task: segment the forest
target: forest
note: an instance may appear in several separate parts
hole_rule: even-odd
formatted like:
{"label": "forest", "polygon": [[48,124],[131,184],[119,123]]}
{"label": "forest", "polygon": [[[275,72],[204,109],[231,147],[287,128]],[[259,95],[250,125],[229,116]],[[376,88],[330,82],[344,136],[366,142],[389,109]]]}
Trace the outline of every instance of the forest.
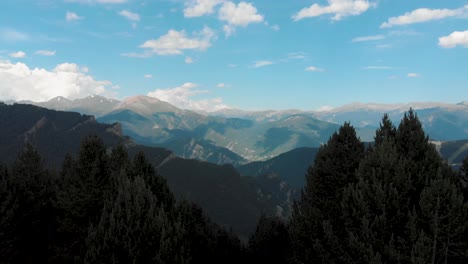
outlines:
{"label": "forest", "polygon": [[468,263],[468,156],[464,160],[462,168],[457,172],[442,159],[426,134],[415,112],[410,109],[396,127],[385,114],[376,133],[374,144],[366,145],[357,137],[354,127],[349,123],[344,123],[319,150],[313,163],[305,173],[306,184],[288,219],[265,215],[259,219],[255,232],[245,241],[227,227],[218,225],[208,218],[199,206],[173,195],[165,180],[151,164],[142,152],[131,157],[124,146],[108,149],[101,138],[91,135],[83,139],[78,156],[65,155],[60,171],[49,167],[32,144],[26,144],[13,163],[0,164],[0,263],[376,263]]}

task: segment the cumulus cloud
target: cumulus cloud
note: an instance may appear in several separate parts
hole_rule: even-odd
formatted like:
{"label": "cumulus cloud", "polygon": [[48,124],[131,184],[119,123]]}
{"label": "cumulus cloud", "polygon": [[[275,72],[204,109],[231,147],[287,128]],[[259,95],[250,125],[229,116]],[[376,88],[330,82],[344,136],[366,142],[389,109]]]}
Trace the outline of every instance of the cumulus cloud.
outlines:
{"label": "cumulus cloud", "polygon": [[386,39],[384,35],[373,35],[371,36],[365,36],[357,37],[353,39],[352,38],[352,42],[361,42],[374,41]]}
{"label": "cumulus cloud", "polygon": [[315,111],[320,112],[326,112],[330,111],[334,109],[334,107],[325,105],[320,107]]}
{"label": "cumulus cloud", "polygon": [[211,14],[214,12],[214,7],[226,1],[224,0],[191,0],[186,2],[186,7],[184,10],[184,16],[187,17],[199,17],[204,15]]}
{"label": "cumulus cloud", "polygon": [[7,28],[0,28],[0,40],[4,41],[15,42],[20,41],[24,41],[29,40],[29,36],[28,35],[24,33],[13,29]]}
{"label": "cumulus cloud", "polygon": [[56,53],[56,51],[44,50],[39,50],[34,53],[38,55],[49,56],[54,56]]}
{"label": "cumulus cloud", "polygon": [[10,57],[15,58],[24,58],[26,57],[26,53],[22,51],[16,51],[18,52],[10,53],[9,55]]}
{"label": "cumulus cloud", "polygon": [[146,74],[145,73],[144,78],[149,78],[147,79],[154,77],[150,74]]}
{"label": "cumulus cloud", "polygon": [[76,13],[67,11],[65,16],[67,21],[74,21],[84,19],[84,17],[82,17],[77,14]]}
{"label": "cumulus cloud", "polygon": [[26,64],[18,62],[14,64],[9,61],[0,61],[0,78],[3,82],[0,82],[0,99],[7,100],[21,100],[44,101],[57,96],[62,96],[73,99],[95,94],[113,97],[113,93],[108,91],[108,88],[113,86],[110,81],[99,81],[84,72],[85,68],[72,63],[65,63],[57,65],[52,71],[41,68],[30,69]]}
{"label": "cumulus cloud", "polygon": [[168,33],[162,36],[157,39],[145,41],[142,45],[138,46],[147,50],[143,53],[126,53],[122,54],[123,56],[134,57],[140,57],[142,58],[149,57],[155,54],[160,55],[178,55],[183,54],[183,50],[205,50],[211,46],[211,40],[215,38],[215,34],[213,30],[209,27],[205,27],[202,31],[198,32],[194,32],[191,37],[184,31],[169,30]]}
{"label": "cumulus cloud", "polygon": [[245,27],[252,23],[259,23],[264,21],[264,17],[256,12],[257,10],[251,3],[241,2],[236,5],[235,3],[231,2],[225,2],[220,9],[218,14],[218,18],[222,21],[226,21],[228,23],[223,28],[224,31],[227,37],[231,35],[235,32],[235,27]]}
{"label": "cumulus cloud", "polygon": [[190,57],[186,57],[184,61],[185,61],[186,64],[190,64],[194,63],[194,60]]}
{"label": "cumulus cloud", "polygon": [[129,20],[134,21],[140,21],[140,17],[139,14],[131,12],[132,11],[124,10],[123,10],[118,13],[118,14],[124,17]]}
{"label": "cumulus cloud", "polygon": [[408,73],[407,76],[409,78],[417,78],[421,76],[420,74],[416,73]]}
{"label": "cumulus cloud", "polygon": [[403,15],[396,17],[392,17],[387,20],[387,22],[382,23],[380,27],[383,28],[389,28],[394,26],[398,26],[425,22],[433,20],[440,20],[445,18],[454,17],[468,17],[468,5],[464,5],[466,6],[456,9],[436,9],[420,8],[415,10],[411,12],[408,12]]}
{"label": "cumulus cloud", "polygon": [[262,60],[260,61],[255,61],[252,67],[255,68],[259,68],[267,66],[274,64],[274,62],[266,60]]}
{"label": "cumulus cloud", "polygon": [[215,86],[218,88],[225,88],[228,86],[224,83],[219,83]]}
{"label": "cumulus cloud", "polygon": [[324,69],[313,66],[308,66],[310,67],[306,67],[305,70],[305,71],[318,72],[323,72],[324,70]]}
{"label": "cumulus cloud", "polygon": [[280,30],[280,26],[276,24],[274,25],[272,25],[271,28],[272,30],[279,31]]}
{"label": "cumulus cloud", "polygon": [[65,0],[65,2],[71,2],[87,4],[96,4],[94,3],[103,4],[122,4],[127,2],[127,0]]}
{"label": "cumulus cloud", "polygon": [[160,100],[165,101],[178,107],[184,109],[207,111],[209,112],[229,108],[223,101],[221,98],[217,98],[201,99],[198,100],[194,98],[198,95],[203,94],[207,94],[209,91],[196,89],[197,85],[193,83],[188,82],[178,87],[163,89],[157,89],[153,92],[149,92],[147,95],[151,97],[157,98]]}
{"label": "cumulus cloud", "polygon": [[453,48],[457,46],[458,45],[463,46],[468,48],[468,31],[456,31],[447,36],[441,37],[440,37],[438,42],[439,46],[446,48]]}
{"label": "cumulus cloud", "polygon": [[370,8],[377,4],[371,2],[367,0],[327,0],[328,5],[324,6],[314,3],[310,7],[304,8],[294,15],[292,16],[293,20],[298,21],[305,18],[321,16],[322,15],[330,14],[334,15],[331,19],[337,21],[347,16],[354,16],[359,15],[365,12]]}

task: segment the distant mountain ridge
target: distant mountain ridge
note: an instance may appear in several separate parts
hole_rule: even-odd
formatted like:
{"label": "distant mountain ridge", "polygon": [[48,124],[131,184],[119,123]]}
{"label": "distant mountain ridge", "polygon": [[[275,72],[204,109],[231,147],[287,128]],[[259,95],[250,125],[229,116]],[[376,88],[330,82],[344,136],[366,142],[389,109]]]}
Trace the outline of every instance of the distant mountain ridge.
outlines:
{"label": "distant mountain ridge", "polygon": [[[229,163],[236,165],[257,160],[266,160],[291,150],[302,147],[317,147],[326,142],[331,134],[344,122],[350,122],[355,127],[362,141],[373,141],[374,133],[384,113],[388,114],[391,120],[397,125],[405,112],[411,107],[415,109],[427,134],[434,140],[443,141],[459,140],[468,138],[468,102],[464,101],[456,104],[426,102],[399,104],[355,103],[325,111],[282,110],[248,111],[236,109],[225,109],[208,113],[180,109],[168,103],[155,98],[141,95],[129,97],[121,101],[94,95],[75,100],[68,100],[62,97],[57,97],[48,101],[34,104],[53,109],[72,111],[95,115],[98,121],[108,123],[120,122],[124,134],[131,136],[138,143],[169,148],[181,157],[205,160],[219,164]],[[215,150],[217,154],[209,154]]]}
{"label": "distant mountain ridge", "polygon": [[[200,205],[212,219],[223,226],[230,227],[237,233],[247,237],[254,230],[256,223],[262,212],[269,215],[276,214],[287,217],[291,201],[286,198],[291,189],[283,183],[279,189],[281,183],[273,179],[242,177],[232,165],[219,165],[197,160],[184,159],[176,156],[168,149],[138,145],[130,138],[123,135],[119,124],[103,124],[96,121],[94,117],[73,112],[63,112],[25,104],[6,105],[0,102],[0,163],[10,163],[14,161],[17,155],[24,147],[26,143],[32,144],[39,152],[46,163],[46,167],[53,170],[61,167],[66,153],[76,157],[80,148],[80,143],[86,136],[97,135],[102,139],[109,151],[119,145],[126,146],[131,158],[142,150],[152,164],[167,181],[172,191],[179,197],[183,197]],[[271,192],[275,185],[275,193]]]}

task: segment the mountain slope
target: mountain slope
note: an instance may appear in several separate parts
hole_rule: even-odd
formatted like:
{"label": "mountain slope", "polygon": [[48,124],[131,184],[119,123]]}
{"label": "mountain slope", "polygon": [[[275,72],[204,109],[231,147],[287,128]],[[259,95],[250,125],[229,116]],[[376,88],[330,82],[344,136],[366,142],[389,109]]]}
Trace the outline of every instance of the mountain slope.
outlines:
{"label": "mountain slope", "polygon": [[[124,145],[128,150],[131,157],[140,151],[144,152],[150,161],[167,180],[171,189],[177,196],[186,198],[201,205],[205,212],[215,221],[223,226],[230,227],[237,233],[241,234],[246,238],[254,229],[259,216],[263,212],[271,215],[278,212],[278,207],[285,206],[279,212],[288,215],[287,201],[279,200],[287,195],[271,194],[263,185],[265,181],[260,182],[250,177],[241,177],[233,166],[221,166],[202,161],[179,158],[167,149],[161,148],[136,145],[128,138],[122,135],[120,125],[116,124],[112,125],[98,123],[93,117],[71,112],[64,112],[46,109],[38,106],[17,104],[11,105],[0,103],[0,126],[4,129],[0,130],[0,162],[8,163],[13,161],[17,153],[21,151],[28,142],[35,146],[46,161],[49,168],[59,168],[67,152],[76,157],[79,150],[81,140],[89,134],[95,134],[102,138],[109,150],[119,145]],[[284,194],[289,191],[284,188]]]}
{"label": "mountain slope", "polygon": [[116,124],[109,125],[97,123],[93,116],[82,115],[78,113],[55,111],[31,105],[26,105],[16,104],[12,106],[0,103],[0,138],[0,158],[4,161],[10,161],[14,159],[17,152],[22,149],[25,143],[30,143],[36,146],[45,159],[49,162],[51,166],[59,166],[63,158],[67,152],[76,153],[74,150],[78,149],[81,141],[84,137],[90,134],[94,134],[99,136],[104,139],[105,144],[112,145],[122,144],[127,145],[133,144],[129,139],[123,136],[120,125]]}

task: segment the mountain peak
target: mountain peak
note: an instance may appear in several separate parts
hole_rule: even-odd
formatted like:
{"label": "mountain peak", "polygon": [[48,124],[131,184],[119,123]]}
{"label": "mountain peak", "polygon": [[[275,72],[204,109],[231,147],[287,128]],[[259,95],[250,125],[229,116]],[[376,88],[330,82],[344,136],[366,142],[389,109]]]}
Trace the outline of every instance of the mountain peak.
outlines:
{"label": "mountain peak", "polygon": [[119,104],[118,108],[123,109],[128,109],[140,114],[149,115],[160,112],[173,112],[178,113],[182,111],[182,110],[164,101],[162,101],[156,98],[143,95],[136,95],[138,96],[127,97]]}
{"label": "mountain peak", "polygon": [[47,101],[51,103],[54,102],[71,102],[70,100],[62,96],[59,96],[52,98],[49,100]]}

